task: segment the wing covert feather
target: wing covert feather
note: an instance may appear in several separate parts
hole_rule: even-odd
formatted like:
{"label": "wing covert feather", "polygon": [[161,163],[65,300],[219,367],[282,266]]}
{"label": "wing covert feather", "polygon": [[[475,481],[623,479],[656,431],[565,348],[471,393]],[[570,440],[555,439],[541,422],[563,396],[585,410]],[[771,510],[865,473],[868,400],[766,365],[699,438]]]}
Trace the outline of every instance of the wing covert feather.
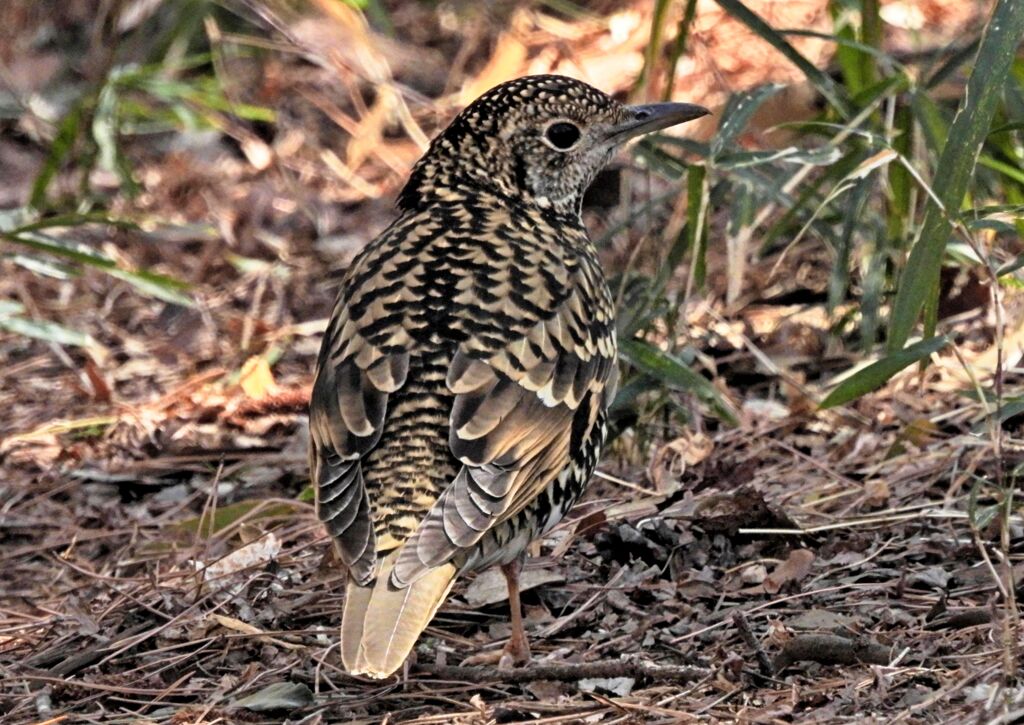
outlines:
{"label": "wing covert feather", "polygon": [[336,322],[328,332],[318,366],[310,404],[311,462],[318,514],[332,537],[343,561],[359,584],[367,584],[373,577],[376,566],[376,550],[370,503],[363,480],[361,460],[379,441],[386,416],[388,394],[402,388],[409,370],[408,352],[386,354],[363,338],[339,306]]}

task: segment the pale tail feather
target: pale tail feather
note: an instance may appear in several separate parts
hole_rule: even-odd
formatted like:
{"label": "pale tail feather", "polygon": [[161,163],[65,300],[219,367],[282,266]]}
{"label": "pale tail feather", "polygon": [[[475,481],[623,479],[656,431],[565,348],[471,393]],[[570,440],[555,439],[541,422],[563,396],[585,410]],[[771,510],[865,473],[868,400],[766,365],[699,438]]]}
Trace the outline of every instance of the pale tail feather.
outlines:
{"label": "pale tail feather", "polygon": [[450,563],[434,568],[404,589],[396,589],[390,583],[391,573],[398,551],[389,554],[382,562],[373,586],[361,586],[351,579],[347,585],[342,619],[341,640],[342,662],[351,674],[380,678],[388,677],[401,666],[452,587],[457,573],[456,567]]}

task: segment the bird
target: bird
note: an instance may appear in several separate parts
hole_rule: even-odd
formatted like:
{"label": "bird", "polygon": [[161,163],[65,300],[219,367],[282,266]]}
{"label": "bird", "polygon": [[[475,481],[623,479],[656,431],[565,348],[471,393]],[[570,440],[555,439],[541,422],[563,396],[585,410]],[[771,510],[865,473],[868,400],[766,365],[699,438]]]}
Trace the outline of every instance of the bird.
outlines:
{"label": "bird", "polygon": [[397,218],[364,248],[347,269],[318,355],[310,404],[310,467],[318,514],[347,572],[340,638],[341,661],[349,674],[386,679],[401,667],[460,575],[498,565],[507,580],[512,631],[499,666],[523,664],[530,655],[521,615],[518,578],[528,545],[556,525],[585,491],[606,439],[608,412],[618,377],[614,303],[580,213],[584,192],[618,147],[632,138],[701,117],[709,111],[695,104],[668,102],[629,106],[581,81],[555,74],[520,77],[492,88],[462,110],[430,144],[397,197]]}

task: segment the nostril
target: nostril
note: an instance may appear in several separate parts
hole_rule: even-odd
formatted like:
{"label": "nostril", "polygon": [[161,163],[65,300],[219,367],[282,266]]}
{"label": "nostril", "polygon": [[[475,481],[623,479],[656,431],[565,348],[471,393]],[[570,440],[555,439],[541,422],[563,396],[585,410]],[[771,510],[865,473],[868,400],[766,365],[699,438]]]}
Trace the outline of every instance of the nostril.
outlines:
{"label": "nostril", "polygon": [[643,121],[650,117],[650,111],[645,109],[640,110],[636,111],[635,116],[636,120]]}

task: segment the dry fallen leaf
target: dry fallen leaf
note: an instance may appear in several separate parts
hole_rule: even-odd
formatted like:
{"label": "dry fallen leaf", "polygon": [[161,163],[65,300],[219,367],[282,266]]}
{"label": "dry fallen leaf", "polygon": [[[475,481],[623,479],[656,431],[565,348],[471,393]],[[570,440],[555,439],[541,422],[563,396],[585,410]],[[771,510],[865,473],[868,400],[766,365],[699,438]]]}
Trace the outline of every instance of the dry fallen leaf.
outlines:
{"label": "dry fallen leaf", "polygon": [[289,650],[295,650],[302,649],[301,645],[283,641],[279,639],[265,634],[262,629],[233,617],[214,613],[210,613],[208,617],[225,628],[245,634],[256,635],[263,640]]}
{"label": "dry fallen leaf", "polygon": [[673,493],[686,470],[706,460],[714,450],[714,442],[704,432],[687,432],[657,449],[648,468],[648,474],[659,493]]}
{"label": "dry fallen leaf", "polygon": [[883,506],[890,499],[890,491],[888,483],[883,479],[870,479],[865,484],[865,492],[867,503],[872,506]]}
{"label": "dry fallen leaf", "polygon": [[239,384],[246,396],[250,398],[262,398],[276,391],[276,384],[268,362],[262,356],[253,356],[248,359],[242,367],[239,380]]}
{"label": "dry fallen leaf", "polygon": [[[259,566],[276,557],[281,549],[281,540],[272,532],[261,539],[240,548],[220,559],[206,566],[203,573],[205,581],[209,582],[252,567]],[[202,566],[198,561],[196,566]]]}
{"label": "dry fallen leaf", "polygon": [[814,553],[806,549],[796,549],[789,553],[788,558],[777,567],[763,582],[764,589],[767,593],[774,594],[779,592],[783,586],[790,582],[798,582],[806,577],[815,558]]}

